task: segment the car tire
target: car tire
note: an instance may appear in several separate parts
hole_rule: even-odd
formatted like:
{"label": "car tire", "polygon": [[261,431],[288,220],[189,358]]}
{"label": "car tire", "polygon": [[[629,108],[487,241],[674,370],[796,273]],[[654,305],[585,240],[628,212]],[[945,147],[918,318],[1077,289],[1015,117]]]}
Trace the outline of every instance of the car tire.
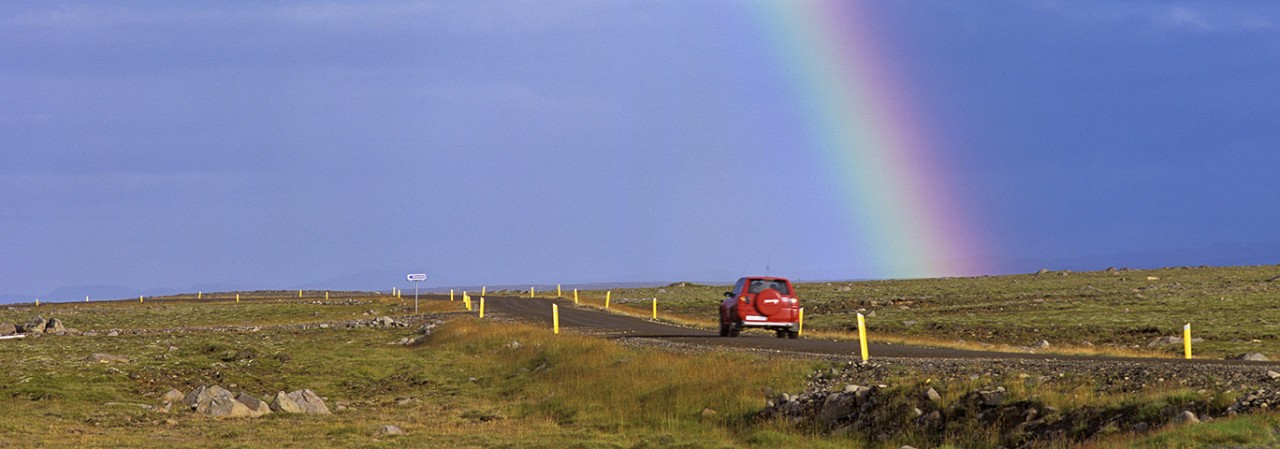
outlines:
{"label": "car tire", "polygon": [[719,337],[726,337],[730,336],[731,330],[732,325],[725,323],[721,323],[719,330]]}
{"label": "car tire", "polygon": [[735,325],[731,325],[729,333],[729,337],[736,337],[740,336],[741,328]]}
{"label": "car tire", "polygon": [[792,339],[797,339],[799,335],[799,331],[789,331],[787,337],[787,338]]}
{"label": "car tire", "polygon": [[775,332],[777,338],[782,338],[786,337],[789,333],[789,331],[782,329],[780,329]]}

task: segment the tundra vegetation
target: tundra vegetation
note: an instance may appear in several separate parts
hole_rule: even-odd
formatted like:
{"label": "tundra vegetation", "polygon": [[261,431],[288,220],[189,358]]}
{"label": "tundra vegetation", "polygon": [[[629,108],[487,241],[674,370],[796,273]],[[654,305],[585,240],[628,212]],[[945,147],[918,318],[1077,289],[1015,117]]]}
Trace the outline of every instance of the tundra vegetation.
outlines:
{"label": "tundra vegetation", "polygon": [[[460,301],[423,301],[423,314],[414,316],[412,301],[356,292],[298,298],[295,292],[246,292],[239,303],[227,294],[81,303],[0,306],[0,323],[24,323],[36,314],[58,319],[75,332],[0,341],[0,447],[602,447],[962,447],[994,447],[1010,442],[1001,426],[974,418],[945,425],[934,435],[921,429],[879,433],[832,422],[773,418],[766,411],[814,397],[800,392],[868,386],[891,407],[867,420],[914,419],[911,408],[929,388],[939,393],[925,409],[962,410],[967,402],[987,400],[976,393],[999,390],[1004,403],[1031,404],[1038,409],[1132,414],[1142,429],[1068,420],[1063,439],[1018,441],[1038,447],[1151,447],[1274,446],[1280,415],[1261,409],[1191,425],[1166,424],[1170,411],[1222,412],[1254,389],[1217,382],[1161,382],[1138,386],[1100,376],[1035,371],[992,377],[989,370],[935,372],[882,361],[878,366],[849,366],[848,361],[714,350],[693,351],[629,344],[569,332],[553,336],[545,326],[466,314]],[[797,288],[806,308],[806,338],[848,338],[854,313],[867,313],[872,338],[1006,350],[1096,351],[1176,357],[1182,347],[1150,346],[1153,339],[1179,334],[1184,323],[1193,322],[1197,357],[1224,358],[1246,353],[1280,354],[1274,328],[1280,317],[1270,306],[1280,292],[1277,266],[1044,273],[993,277],[800,284]],[[331,415],[273,414],[251,419],[213,419],[181,410],[158,411],[162,396],[172,388],[186,392],[208,384],[264,397],[278,391],[314,390],[335,410]],[[649,316],[649,298],[658,298],[662,319],[711,329],[723,287],[681,283],[660,288],[613,290],[610,311]],[[604,292],[581,292],[586,307],[602,307]],[[409,326],[363,325],[385,315]],[[93,354],[111,354],[125,360],[108,362],[86,361]],[[431,326],[426,338],[413,338],[424,325]],[[1050,348],[1030,348],[1043,339]]]}

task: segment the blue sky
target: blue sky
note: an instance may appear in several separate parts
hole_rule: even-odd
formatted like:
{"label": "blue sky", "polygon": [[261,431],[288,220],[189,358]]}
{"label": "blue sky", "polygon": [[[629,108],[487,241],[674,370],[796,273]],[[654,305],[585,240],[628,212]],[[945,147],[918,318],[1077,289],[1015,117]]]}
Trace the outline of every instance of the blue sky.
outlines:
{"label": "blue sky", "polygon": [[[433,285],[719,280],[760,272],[806,279],[866,278],[835,186],[813,141],[757,7],[738,1],[178,2],[5,2],[0,12],[0,301],[61,300],[198,290],[321,288],[383,289],[401,285],[406,272],[427,272]],[[980,2],[908,0],[873,4],[884,41],[940,145],[936,150],[980,233],[993,274],[1059,269],[1280,263],[1280,176],[1280,5],[1273,2],[1006,1]],[[743,214],[765,204],[784,214]],[[772,182],[757,182],[764,166]]]}

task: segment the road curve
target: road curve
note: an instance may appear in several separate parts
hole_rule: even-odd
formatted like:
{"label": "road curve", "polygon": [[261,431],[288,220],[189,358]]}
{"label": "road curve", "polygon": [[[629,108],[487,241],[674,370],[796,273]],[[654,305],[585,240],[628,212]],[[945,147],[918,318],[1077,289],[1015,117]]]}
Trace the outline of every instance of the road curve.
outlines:
{"label": "road curve", "polygon": [[[735,338],[721,337],[712,331],[680,327],[635,317],[611,313],[591,308],[575,306],[571,300],[559,299],[512,297],[486,297],[486,314],[494,313],[552,326],[552,304],[559,304],[561,330],[575,330],[610,333],[611,338],[638,338],[661,339],[683,344],[743,348],[788,353],[858,357],[858,344],[852,340],[838,341],[802,338],[792,340],[763,335],[745,335]],[[1133,358],[980,351],[922,347],[869,342],[868,351],[872,358],[982,359],[1031,360],[1134,361],[1164,363],[1266,366],[1276,363],[1234,360],[1158,358]]]}

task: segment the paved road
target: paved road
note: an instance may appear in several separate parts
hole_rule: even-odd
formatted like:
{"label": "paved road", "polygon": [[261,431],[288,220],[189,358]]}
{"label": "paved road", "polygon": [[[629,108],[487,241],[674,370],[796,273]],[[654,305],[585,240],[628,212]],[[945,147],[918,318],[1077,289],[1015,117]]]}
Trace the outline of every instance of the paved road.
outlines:
{"label": "paved road", "polygon": [[[784,352],[858,357],[858,344],[855,340],[837,341],[801,338],[793,340],[777,338],[771,335],[743,335],[737,338],[721,337],[712,331],[679,327],[634,317],[610,313],[594,309],[574,306],[572,300],[537,298],[503,297],[486,297],[486,314],[496,313],[551,326],[552,320],[552,303],[559,304],[561,330],[579,330],[593,332],[605,332],[615,338],[641,338],[664,339],[677,343],[710,346],[735,347]],[[1149,359],[997,352],[931,348],[870,342],[868,351],[872,358],[885,357],[953,359],[1043,359],[1109,361],[1144,361],[1162,363],[1228,364],[1233,365],[1266,365],[1274,363],[1231,360],[1195,359],[1189,361],[1175,358]]]}

